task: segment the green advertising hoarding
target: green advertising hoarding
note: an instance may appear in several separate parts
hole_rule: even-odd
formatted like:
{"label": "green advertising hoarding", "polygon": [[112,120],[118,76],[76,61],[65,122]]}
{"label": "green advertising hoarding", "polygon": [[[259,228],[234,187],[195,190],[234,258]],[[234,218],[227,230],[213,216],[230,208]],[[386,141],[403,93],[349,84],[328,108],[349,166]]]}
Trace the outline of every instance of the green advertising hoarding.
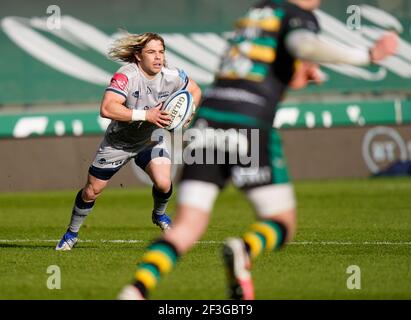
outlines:
{"label": "green advertising hoarding", "polygon": [[[357,101],[346,103],[335,103],[319,104],[305,103],[296,105],[292,104],[284,104],[280,106],[273,126],[280,129],[299,128],[324,128],[347,127],[358,127],[378,125],[401,125],[411,123],[410,100],[388,100],[386,101]],[[100,118],[98,110],[89,110],[87,111],[64,111],[41,113],[17,113],[0,115],[0,138],[22,138],[46,136],[72,136],[99,135],[103,133],[111,120]]]}
{"label": "green advertising hoarding", "polygon": [[[226,36],[237,17],[243,14],[254,1],[238,0],[219,1],[215,0],[181,0],[167,1],[163,0],[141,1],[123,0],[103,3],[95,0],[81,1],[58,0],[51,5],[49,1],[41,0],[30,2],[5,0],[0,3],[0,41],[2,49],[0,63],[0,105],[21,104],[92,103],[99,101],[111,76],[120,65],[105,58],[107,49],[115,38],[121,35],[120,28],[133,33],[152,31],[161,33],[166,41],[168,63],[182,68],[204,88],[213,81],[213,75],[219,64],[220,57],[227,45]],[[401,37],[399,53],[379,65],[368,67],[354,67],[330,65],[321,66],[328,80],[321,86],[312,86],[293,95],[312,93],[382,92],[397,92],[402,96],[411,90],[411,0],[387,1],[350,1],[326,0],[316,14],[324,32],[323,36],[345,45],[367,46],[385,31],[395,29]]]}

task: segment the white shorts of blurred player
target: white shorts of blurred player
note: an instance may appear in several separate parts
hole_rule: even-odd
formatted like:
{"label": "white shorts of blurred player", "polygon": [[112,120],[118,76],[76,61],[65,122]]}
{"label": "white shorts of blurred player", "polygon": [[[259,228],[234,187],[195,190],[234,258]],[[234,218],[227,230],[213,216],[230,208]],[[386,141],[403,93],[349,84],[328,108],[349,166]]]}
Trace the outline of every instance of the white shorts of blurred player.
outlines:
{"label": "white shorts of blurred player", "polygon": [[[289,183],[284,184],[275,184],[257,187],[251,189],[246,191],[246,196],[253,206],[259,219],[270,218],[278,214],[293,210],[295,209],[296,205],[295,195],[293,185]],[[178,198],[178,204],[187,206],[207,212],[211,212],[214,205],[215,200],[219,193],[220,189],[216,184],[197,180],[185,180],[180,184]]]}

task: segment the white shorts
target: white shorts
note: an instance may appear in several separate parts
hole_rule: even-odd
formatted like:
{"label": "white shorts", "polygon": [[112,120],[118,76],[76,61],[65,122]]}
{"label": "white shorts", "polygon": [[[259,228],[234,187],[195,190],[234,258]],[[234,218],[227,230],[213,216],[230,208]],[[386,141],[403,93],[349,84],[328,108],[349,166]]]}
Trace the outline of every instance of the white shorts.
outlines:
{"label": "white shorts", "polygon": [[[275,184],[252,188],[246,191],[246,195],[253,206],[257,214],[261,218],[266,218],[295,209],[296,205],[294,190],[292,184],[288,183],[286,184]],[[214,205],[215,200],[220,190],[216,184],[197,180],[185,180],[180,184],[178,197],[177,201],[179,205],[186,205],[210,213]]]}
{"label": "white shorts", "polygon": [[143,146],[137,150],[129,151],[115,148],[112,146],[104,139],[100,145],[92,164],[89,169],[89,173],[96,178],[103,180],[108,180],[126,164],[130,159],[134,159],[135,163],[142,169],[145,170],[145,168],[152,159],[162,157],[170,158],[170,156],[165,142],[163,141],[153,145]]}

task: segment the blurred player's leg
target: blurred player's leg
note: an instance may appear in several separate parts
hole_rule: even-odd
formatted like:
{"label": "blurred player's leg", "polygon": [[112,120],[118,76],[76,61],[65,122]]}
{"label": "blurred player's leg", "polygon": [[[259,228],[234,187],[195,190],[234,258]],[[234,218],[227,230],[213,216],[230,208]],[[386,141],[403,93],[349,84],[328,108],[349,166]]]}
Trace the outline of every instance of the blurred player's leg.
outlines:
{"label": "blurred player's leg", "polygon": [[68,228],[66,232],[56,247],[56,250],[63,251],[70,250],[74,247],[78,240],[78,232],[84,221],[91,212],[93,208],[96,199],[102,191],[106,186],[109,180],[102,180],[95,177],[90,174],[88,176],[88,180],[84,188],[80,190],[77,194],[73,208],[70,223]]}
{"label": "blurred player's leg", "polygon": [[124,288],[119,295],[119,299],[136,299],[147,298],[149,294],[156,286],[161,277],[171,271],[177,261],[178,257],[186,253],[204,233],[207,227],[209,221],[211,210],[218,192],[218,188],[215,184],[198,181],[185,181],[180,185],[177,213],[175,221],[172,228],[160,239],[154,242],[147,248],[145,253],[142,258],[141,263],[138,264],[133,285],[137,290],[133,289],[129,285]]}
{"label": "blurred player's leg", "polygon": [[253,205],[258,216],[258,221],[250,226],[250,230],[244,234],[242,238],[231,238],[227,239],[223,248],[223,256],[226,268],[228,280],[229,294],[230,298],[235,299],[239,299],[250,300],[254,299],[254,291],[250,272],[252,260],[256,259],[263,251],[272,251],[280,248],[286,241],[290,241],[294,233],[296,224],[295,201],[293,189],[290,184],[281,184],[253,188],[247,192],[247,196]]}
{"label": "blurred player's leg", "polygon": [[251,274],[251,264],[250,257],[246,249],[244,241],[239,238],[230,238],[225,241],[223,248],[223,258],[226,270],[226,274],[228,283],[229,297],[235,300],[254,300],[254,289]]}

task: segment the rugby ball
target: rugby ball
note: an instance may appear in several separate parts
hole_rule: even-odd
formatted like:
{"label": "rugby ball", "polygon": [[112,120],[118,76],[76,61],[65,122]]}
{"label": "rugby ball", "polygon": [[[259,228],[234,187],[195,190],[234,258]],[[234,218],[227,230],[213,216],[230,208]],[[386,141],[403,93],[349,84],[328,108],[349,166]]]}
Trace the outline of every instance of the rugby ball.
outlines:
{"label": "rugby ball", "polygon": [[172,131],[181,129],[185,123],[190,117],[193,111],[193,98],[191,94],[186,90],[181,90],[171,94],[163,104],[162,109],[168,112],[171,118],[171,122],[169,126],[165,127],[166,130]]}

